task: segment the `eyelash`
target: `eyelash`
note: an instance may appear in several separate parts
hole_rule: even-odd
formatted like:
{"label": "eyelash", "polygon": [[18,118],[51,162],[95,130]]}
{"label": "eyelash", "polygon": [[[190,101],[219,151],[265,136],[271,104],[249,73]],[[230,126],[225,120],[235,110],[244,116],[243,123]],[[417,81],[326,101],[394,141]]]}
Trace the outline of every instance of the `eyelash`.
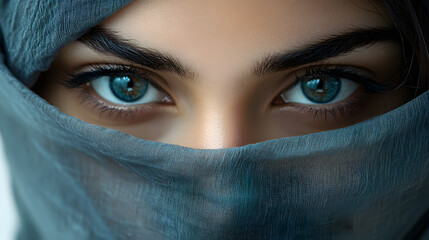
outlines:
{"label": "eyelash", "polygon": [[74,73],[68,74],[67,78],[63,79],[63,85],[70,89],[78,88],[85,84],[90,82],[94,79],[103,76],[131,75],[137,75],[144,78],[152,85],[159,90],[166,92],[149,76],[151,75],[148,71],[144,71],[132,65],[128,66],[129,65],[121,65],[123,64],[115,65],[108,64],[106,65],[94,65],[91,70],[81,73]]}
{"label": "eyelash", "polygon": [[[131,65],[125,65],[119,64],[117,65],[108,64],[104,65],[95,65],[89,70],[85,72],[80,72],[68,74],[66,78],[62,80],[62,84],[69,89],[80,89],[81,103],[88,102],[92,103],[96,109],[100,112],[100,119],[104,113],[110,118],[112,115],[126,119],[129,117],[134,118],[136,113],[149,112],[153,111],[156,107],[152,104],[142,104],[134,106],[129,106],[125,107],[108,104],[95,96],[87,86],[92,80],[102,76],[134,75],[142,77],[151,85],[159,91],[166,93],[166,91],[153,80],[149,71],[145,71]],[[317,65],[306,67],[304,73],[300,75],[296,72],[294,82],[281,92],[280,94],[293,88],[302,81],[313,77],[330,76],[347,79],[361,84],[367,92],[374,93],[382,93],[394,89],[390,86],[375,82],[372,78],[364,75],[355,67],[339,65]],[[351,97],[351,98],[331,106],[327,106],[321,107],[310,105],[303,105],[297,104],[293,105],[303,111],[310,111],[314,113],[314,119],[321,115],[326,119],[329,113],[334,119],[338,114],[343,115],[346,111],[350,111],[355,107],[361,106],[359,97]]]}
{"label": "eyelash", "polygon": [[70,89],[79,89],[79,96],[81,99],[81,104],[88,102],[93,105],[94,108],[100,112],[100,118],[105,114],[109,119],[113,116],[122,119],[133,119],[137,113],[150,113],[158,107],[153,104],[144,104],[132,106],[120,106],[107,103],[94,95],[90,88],[88,88],[88,84],[93,80],[100,77],[105,76],[134,75],[142,77],[157,90],[163,92],[167,92],[151,78],[151,72],[142,70],[141,69],[132,65],[114,64],[105,64],[101,65],[97,64],[92,66],[90,70],[83,72],[76,72],[68,74],[66,78],[62,79],[61,84]]}
{"label": "eyelash", "polygon": [[338,78],[342,78],[350,80],[360,84],[364,86],[368,91],[376,93],[380,93],[389,91],[394,89],[392,87],[384,84],[375,82],[373,78],[368,76],[356,67],[341,65],[317,65],[305,68],[305,72],[302,76],[295,75],[296,80],[288,88],[294,86],[300,82],[307,79],[312,78],[323,76],[332,76]]}
{"label": "eyelash", "polygon": [[[328,64],[324,65],[307,66],[301,76],[297,71],[295,74],[295,81],[286,88],[280,94],[292,89],[302,81],[323,76],[328,76],[350,80],[362,85],[366,94],[377,93],[385,93],[394,89],[393,87],[386,84],[378,83],[371,77],[367,76],[367,74],[362,73],[362,70],[357,67],[342,65],[333,65]],[[363,94],[358,94],[360,95],[353,94],[353,96],[332,105],[328,104],[323,104],[322,106],[314,105],[305,105],[297,103],[285,103],[282,105],[292,104],[294,108],[298,108],[300,111],[307,112],[312,112],[314,118],[321,116],[326,120],[330,114],[334,119],[339,115],[343,116],[346,112],[350,112],[359,107],[363,107],[362,100]],[[284,106],[283,106],[280,108],[289,108]]]}
{"label": "eyelash", "polygon": [[[301,75],[297,72],[295,74],[295,81],[280,93],[281,94],[292,89],[302,81],[323,76],[330,76],[350,80],[362,85],[365,91],[364,94],[379,93],[386,93],[395,89],[394,87],[389,85],[377,82],[371,77],[370,77],[365,74],[357,67],[342,65],[331,65],[328,64],[324,65],[315,65],[306,67]],[[320,106],[316,105],[305,105],[297,103],[283,103],[282,109],[285,104],[292,104],[294,108],[297,108],[301,111],[308,112],[312,112],[314,118],[321,116],[326,120],[330,114],[334,119],[339,115],[343,116],[346,112],[350,112],[356,108],[363,106],[362,101],[363,93],[357,96],[354,93],[353,96],[332,105],[328,104],[324,104]]]}

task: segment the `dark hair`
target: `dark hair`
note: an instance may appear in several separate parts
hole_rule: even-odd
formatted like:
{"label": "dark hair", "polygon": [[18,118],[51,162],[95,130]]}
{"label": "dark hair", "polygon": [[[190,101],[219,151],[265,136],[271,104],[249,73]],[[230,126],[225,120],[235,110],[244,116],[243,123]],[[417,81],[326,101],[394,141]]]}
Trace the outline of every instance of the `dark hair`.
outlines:
{"label": "dark hair", "polygon": [[428,47],[429,39],[429,1],[421,0],[382,0],[381,2],[387,10],[395,26],[401,37],[403,47],[404,59],[407,67],[403,73],[404,86],[416,88],[416,95],[417,95],[429,89],[429,51]]}
{"label": "dark hair", "polygon": [[[425,0],[382,0],[383,5],[387,10],[395,26],[401,37],[404,59],[407,66],[404,72],[404,86],[416,88],[415,95],[418,95],[429,89],[429,51],[428,47],[429,41],[429,1]],[[407,234],[404,239],[420,239],[425,231],[429,223],[429,209],[420,218],[417,223]]]}

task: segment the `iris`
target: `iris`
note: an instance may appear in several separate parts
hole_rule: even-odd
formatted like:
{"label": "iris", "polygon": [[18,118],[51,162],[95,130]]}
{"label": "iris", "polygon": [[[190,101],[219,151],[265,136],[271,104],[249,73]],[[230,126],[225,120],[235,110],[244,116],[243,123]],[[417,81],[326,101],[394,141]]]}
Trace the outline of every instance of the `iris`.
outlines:
{"label": "iris", "polygon": [[129,76],[110,76],[110,88],[114,95],[121,100],[127,102],[132,102],[142,98],[147,91],[149,83],[143,79],[138,78]]}
{"label": "iris", "polygon": [[340,91],[341,87],[341,79],[336,77],[328,76],[321,77],[315,78],[309,80],[301,81],[301,87],[304,94],[309,100],[315,103],[327,103],[333,100],[337,96]]}

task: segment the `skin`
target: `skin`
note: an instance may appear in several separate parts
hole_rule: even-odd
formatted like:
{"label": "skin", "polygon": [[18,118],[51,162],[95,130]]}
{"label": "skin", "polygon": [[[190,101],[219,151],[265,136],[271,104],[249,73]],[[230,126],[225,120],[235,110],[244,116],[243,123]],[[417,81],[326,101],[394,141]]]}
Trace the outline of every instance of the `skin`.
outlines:
{"label": "skin", "polygon": [[[117,114],[102,113],[90,101],[82,101],[81,89],[68,89],[60,82],[70,73],[87,69],[96,64],[121,64],[130,65],[130,63],[115,56],[98,52],[79,42],[72,42],[62,49],[48,71],[43,74],[34,89],[37,93],[65,113],[90,123],[122,131],[140,138],[196,148],[220,148],[235,147],[276,138],[301,135],[349,126],[389,111],[409,101],[412,97],[413,90],[402,88],[389,93],[367,93],[361,88],[352,94],[358,106],[346,108],[344,114],[317,114],[304,108],[309,106],[295,103],[272,104],[285,89],[293,83],[296,75],[303,72],[308,65],[299,66],[283,71],[257,76],[252,71],[253,64],[271,54],[297,49],[324,37],[343,33],[354,27],[386,27],[392,24],[383,8],[368,1],[334,0],[273,0],[269,2],[258,0],[228,0],[206,1],[191,0],[175,1],[134,1],[101,23],[102,27],[112,30],[136,46],[159,50],[173,56],[194,72],[193,76],[182,76],[169,72],[154,70],[143,66],[133,65],[148,70],[155,76],[158,83],[174,100],[173,104],[149,104],[154,110],[150,112],[137,111],[132,117],[121,117]],[[389,42],[384,42],[359,48],[350,53],[323,61],[323,64],[355,66],[368,72],[379,82],[397,82],[399,73],[403,68],[401,45]],[[339,103],[325,105],[331,108]],[[98,95],[91,91],[92,96]]]}

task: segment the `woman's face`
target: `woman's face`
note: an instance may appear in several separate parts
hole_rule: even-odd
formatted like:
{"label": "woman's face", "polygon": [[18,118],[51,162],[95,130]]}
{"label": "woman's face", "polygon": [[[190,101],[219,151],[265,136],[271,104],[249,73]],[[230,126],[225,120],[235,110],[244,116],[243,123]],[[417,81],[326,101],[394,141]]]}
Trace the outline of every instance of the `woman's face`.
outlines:
{"label": "woman's face", "polygon": [[221,0],[211,1],[189,0],[140,1],[136,0],[107,19],[79,40],[70,43],[62,49],[48,71],[42,74],[34,90],[65,113],[90,123],[120,130],[140,138],[197,148],[218,148],[233,147],[281,137],[301,135],[348,126],[389,111],[411,99],[413,91],[403,87],[386,93],[387,88],[401,84],[404,67],[401,46],[387,14],[381,6],[365,0],[270,0]]}

